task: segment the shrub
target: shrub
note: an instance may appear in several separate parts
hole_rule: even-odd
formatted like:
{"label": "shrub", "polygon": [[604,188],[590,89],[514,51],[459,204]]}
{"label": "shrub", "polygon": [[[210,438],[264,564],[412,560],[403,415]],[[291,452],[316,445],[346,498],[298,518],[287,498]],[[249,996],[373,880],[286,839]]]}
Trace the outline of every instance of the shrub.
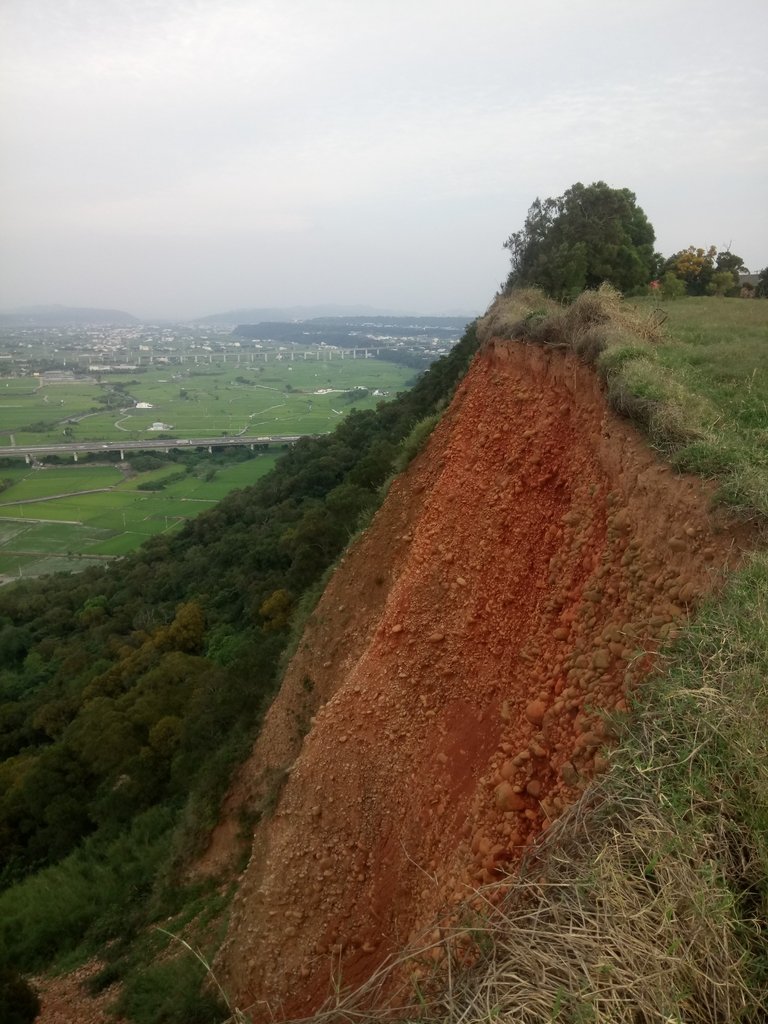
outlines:
{"label": "shrub", "polygon": [[203,988],[208,973],[206,966],[191,955],[183,956],[151,965],[129,979],[125,985],[115,1007],[116,1013],[129,1017],[134,1024],[216,1024],[230,1017],[230,1012],[224,1001],[213,992]]}
{"label": "shrub", "polygon": [[440,420],[440,412],[424,418],[414,425],[410,433],[402,442],[401,449],[395,461],[395,472],[403,472],[419,452],[423,450],[434,428]]}
{"label": "shrub", "polygon": [[664,276],[662,280],[661,292],[663,298],[673,300],[683,297],[686,293],[686,284],[684,280],[676,276],[673,272],[669,271]]}
{"label": "shrub", "polygon": [[29,986],[22,976],[9,968],[0,967],[0,1019],[5,1024],[30,1024],[38,1015],[40,1008],[40,1001],[33,989]]}

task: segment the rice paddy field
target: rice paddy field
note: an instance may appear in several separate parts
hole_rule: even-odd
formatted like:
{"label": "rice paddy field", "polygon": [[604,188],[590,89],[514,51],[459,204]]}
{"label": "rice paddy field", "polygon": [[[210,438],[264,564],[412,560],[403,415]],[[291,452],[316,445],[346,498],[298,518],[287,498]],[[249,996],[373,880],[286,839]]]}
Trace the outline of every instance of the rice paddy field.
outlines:
{"label": "rice paddy field", "polygon": [[[34,377],[0,379],[0,446],[85,441],[144,440],[162,436],[182,438],[241,435],[324,433],[330,430],[353,409],[373,408],[386,397],[404,389],[414,375],[414,370],[374,359],[276,359],[265,361],[236,365],[216,362],[180,367],[154,367],[142,373],[105,375],[101,380],[48,383]],[[28,466],[20,459],[0,469],[0,580],[80,569],[127,554],[156,533],[175,530],[188,519],[211,507],[231,490],[251,484],[270,469],[280,452],[274,451],[242,461],[203,460],[190,473],[177,463],[147,472],[135,472],[129,461],[99,465],[86,461],[58,466]],[[109,409],[99,399],[113,395]],[[136,403],[148,403],[150,409],[136,409]]]}
{"label": "rice paddy field", "polygon": [[[254,437],[268,433],[292,434],[329,432],[351,408],[374,408],[383,396],[401,391],[414,376],[413,369],[374,359],[275,359],[266,362],[193,364],[171,367],[156,367],[123,375],[109,374],[100,380],[51,383],[32,377],[0,380],[0,446],[15,444],[20,446],[59,442],[139,440],[155,438],[160,434],[174,438],[241,434]],[[111,397],[110,408],[106,408],[103,400]],[[352,390],[366,388],[367,396]],[[136,408],[138,402],[152,408]]]}
{"label": "rice paddy field", "polygon": [[[133,473],[128,462],[117,465],[74,464],[68,467],[31,467],[0,469],[0,479],[4,488],[0,494],[0,575],[5,581],[22,576],[36,576],[52,572],[77,570],[128,553],[154,534],[178,529],[185,521],[213,506],[231,490],[251,484],[271,469],[278,452],[258,454],[245,461],[226,464],[202,462],[189,473],[176,463],[149,472]],[[140,485],[162,486],[162,490],[143,490]]]}

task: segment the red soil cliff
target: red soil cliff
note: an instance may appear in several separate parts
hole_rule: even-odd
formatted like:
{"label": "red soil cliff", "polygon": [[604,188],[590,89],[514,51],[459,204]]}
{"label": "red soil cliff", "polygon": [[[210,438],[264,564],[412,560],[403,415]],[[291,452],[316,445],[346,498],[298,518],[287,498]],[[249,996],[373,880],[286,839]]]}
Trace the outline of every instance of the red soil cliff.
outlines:
{"label": "red soil cliff", "polygon": [[596,377],[570,354],[498,341],[479,355],[425,451],[393,485],[371,527],[346,555],[313,615],[250,761],[245,766],[209,855],[210,868],[228,851],[237,804],[258,807],[270,787],[285,779],[276,809],[255,827],[251,859],[243,877],[218,972],[237,1003],[257,1020],[309,1013],[324,1000],[332,973],[344,984],[359,984],[390,954],[406,946],[444,909],[515,865],[523,851],[604,766],[610,729],[602,712],[625,708],[626,694],[648,672],[657,646],[700,595],[714,588],[730,551],[730,540],[713,527],[704,486],[661,465],[632,428],[608,411]]}

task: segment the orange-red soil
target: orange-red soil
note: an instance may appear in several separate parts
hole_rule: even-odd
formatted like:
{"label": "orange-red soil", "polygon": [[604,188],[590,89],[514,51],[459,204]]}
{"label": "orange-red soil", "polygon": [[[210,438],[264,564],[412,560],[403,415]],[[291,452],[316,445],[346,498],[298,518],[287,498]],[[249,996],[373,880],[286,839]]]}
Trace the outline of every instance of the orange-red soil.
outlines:
{"label": "orange-red soil", "polygon": [[602,712],[625,709],[627,693],[649,671],[655,650],[700,595],[713,589],[732,551],[729,536],[714,529],[703,484],[677,476],[658,462],[632,428],[608,411],[596,377],[570,354],[498,341],[479,355],[424,453],[394,485],[371,527],[345,557],[314,614],[250,760],[241,774],[205,864],[214,869],[231,853],[236,808],[259,809],[271,787],[283,783],[276,811],[255,826],[251,859],[245,871],[218,970],[236,1005],[264,1020],[310,1012],[327,996],[332,970],[344,985],[360,983],[391,953],[408,945],[440,912],[509,868],[605,765],[611,732]]}

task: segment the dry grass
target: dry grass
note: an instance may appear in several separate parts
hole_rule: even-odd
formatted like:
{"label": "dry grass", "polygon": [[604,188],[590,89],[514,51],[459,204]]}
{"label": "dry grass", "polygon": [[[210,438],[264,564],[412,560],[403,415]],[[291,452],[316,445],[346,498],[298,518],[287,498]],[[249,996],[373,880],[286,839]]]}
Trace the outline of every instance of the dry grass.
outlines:
{"label": "dry grass", "polygon": [[[762,1008],[748,988],[734,900],[718,867],[728,843],[727,834],[709,834],[706,845],[691,850],[652,800],[629,791],[619,796],[612,787],[597,786],[553,827],[545,843],[523,867],[502,904],[496,907],[493,888],[476,893],[462,925],[390,964],[353,995],[340,995],[312,1018],[313,1024],[404,1020],[438,1021],[442,1024],[478,1024],[493,1021],[521,1024],[655,1024],[659,1022],[710,1024],[761,1019]],[[438,970],[421,989],[401,982],[399,995],[392,997],[392,978],[403,978],[404,967],[430,961],[434,948],[443,956]],[[389,1011],[371,1010],[387,988]],[[476,961],[468,970],[467,956]],[[479,899],[486,909],[476,910]]]}
{"label": "dry grass", "polygon": [[532,288],[518,289],[507,295],[497,296],[485,315],[477,321],[477,337],[482,344],[493,338],[517,338],[521,329],[520,325],[536,319],[557,315],[562,308],[560,304],[544,295],[540,290]]}
{"label": "dry grass", "polygon": [[498,296],[477,328],[482,342],[500,338],[540,344],[571,351],[597,370],[604,382],[609,403],[619,414],[631,419],[645,431],[652,446],[669,456],[691,443],[704,442],[710,446],[716,446],[721,417],[715,404],[702,394],[698,382],[689,380],[681,368],[671,369],[657,359],[658,350],[667,342],[663,325],[665,314],[655,307],[641,307],[625,302],[619,293],[607,284],[596,290],[584,292],[570,305],[560,305],[533,288]]}
{"label": "dry grass", "polygon": [[675,374],[661,364],[643,356],[624,361],[617,370],[610,367],[610,361],[605,361],[604,374],[608,402],[616,412],[631,419],[644,429],[652,446],[668,454],[693,441],[715,442],[719,412],[712,403],[689,386],[679,374]]}
{"label": "dry grass", "polygon": [[478,336],[484,343],[495,337],[535,342],[571,349],[593,364],[607,347],[619,347],[629,344],[648,346],[656,344],[662,339],[661,326],[655,310],[641,311],[625,303],[619,293],[609,285],[603,285],[598,290],[582,292],[570,305],[561,305],[535,289],[525,289],[498,296],[486,314],[478,323]]}

